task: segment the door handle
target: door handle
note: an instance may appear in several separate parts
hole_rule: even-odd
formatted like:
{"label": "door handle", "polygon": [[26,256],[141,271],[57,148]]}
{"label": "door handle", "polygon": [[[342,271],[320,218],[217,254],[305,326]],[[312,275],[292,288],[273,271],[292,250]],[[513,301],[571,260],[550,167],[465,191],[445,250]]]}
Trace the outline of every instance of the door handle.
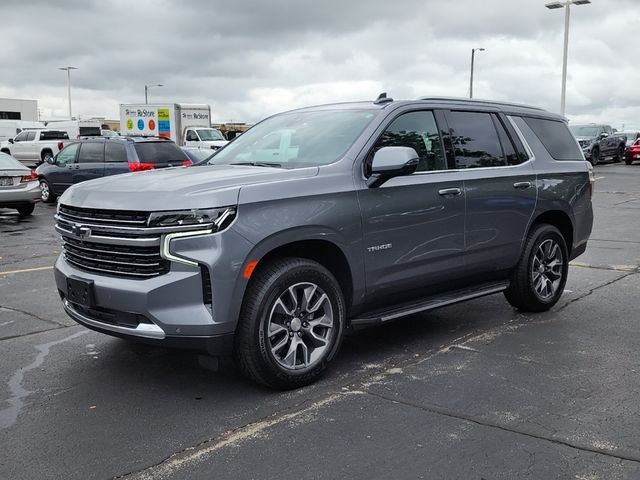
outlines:
{"label": "door handle", "polygon": [[531,182],[517,182],[513,184],[513,186],[514,188],[523,190],[524,189],[530,188],[532,186]]}
{"label": "door handle", "polygon": [[457,188],[452,188],[442,189],[438,191],[438,194],[442,196],[456,196],[461,195],[462,191],[461,189],[456,187]]}

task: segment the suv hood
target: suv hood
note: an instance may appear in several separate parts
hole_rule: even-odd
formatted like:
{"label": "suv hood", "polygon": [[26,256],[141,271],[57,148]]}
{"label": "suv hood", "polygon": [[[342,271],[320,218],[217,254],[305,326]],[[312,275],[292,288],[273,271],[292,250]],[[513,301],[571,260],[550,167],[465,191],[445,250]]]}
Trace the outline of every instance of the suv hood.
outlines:
{"label": "suv hood", "polygon": [[213,166],[177,167],[110,176],[77,184],[68,189],[60,199],[60,203],[77,207],[145,211],[173,210],[236,205],[240,188],[244,185],[263,183],[273,183],[315,176],[318,172],[318,167],[301,168],[291,170],[269,167],[219,165]]}

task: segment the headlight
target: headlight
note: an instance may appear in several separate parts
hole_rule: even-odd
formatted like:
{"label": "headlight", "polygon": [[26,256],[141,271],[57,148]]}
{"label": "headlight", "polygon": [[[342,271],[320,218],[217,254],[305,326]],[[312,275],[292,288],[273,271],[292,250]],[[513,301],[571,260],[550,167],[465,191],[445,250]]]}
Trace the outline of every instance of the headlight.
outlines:
{"label": "headlight", "polygon": [[230,224],[235,216],[236,212],[236,207],[222,207],[220,208],[184,210],[175,211],[154,212],[149,216],[148,223],[148,227],[201,226],[204,228],[213,228],[213,232],[221,230]]}

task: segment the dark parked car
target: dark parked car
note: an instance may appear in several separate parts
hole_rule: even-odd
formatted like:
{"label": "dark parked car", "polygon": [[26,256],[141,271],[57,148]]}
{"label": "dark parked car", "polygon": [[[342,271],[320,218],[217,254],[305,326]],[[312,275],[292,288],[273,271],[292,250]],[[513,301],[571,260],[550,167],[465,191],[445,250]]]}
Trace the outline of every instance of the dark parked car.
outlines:
{"label": "dark parked car", "polygon": [[586,125],[572,125],[569,127],[578,141],[583,151],[585,158],[593,165],[598,164],[600,160],[610,159],[617,163],[624,159],[625,145],[625,138],[616,133],[609,125],[591,124]]}
{"label": "dark parked car", "polygon": [[214,151],[210,148],[189,147],[183,146],[182,149],[193,163],[194,165],[201,163],[210,159],[218,150]]}
{"label": "dark parked car", "polygon": [[71,185],[106,176],[174,166],[191,165],[192,161],[174,142],[154,137],[89,137],[68,145],[53,158],[36,169],[40,182],[42,202],[51,203]]}
{"label": "dark parked car", "polygon": [[233,354],[242,371],[254,380],[278,388],[299,387],[317,379],[338,352],[346,328],[383,323],[461,301],[501,292],[512,305],[525,312],[548,311],[563,295],[570,260],[584,253],[593,223],[592,205],[593,173],[562,117],[537,108],[494,102],[434,98],[397,102],[382,95],[377,101],[318,106],[275,115],[258,124],[219,151],[206,165],[101,179],[71,187],[59,200],[56,229],[63,239],[63,251],[55,265],[55,279],[65,312],[79,323],[100,332],[158,344],[200,348],[214,355]]}

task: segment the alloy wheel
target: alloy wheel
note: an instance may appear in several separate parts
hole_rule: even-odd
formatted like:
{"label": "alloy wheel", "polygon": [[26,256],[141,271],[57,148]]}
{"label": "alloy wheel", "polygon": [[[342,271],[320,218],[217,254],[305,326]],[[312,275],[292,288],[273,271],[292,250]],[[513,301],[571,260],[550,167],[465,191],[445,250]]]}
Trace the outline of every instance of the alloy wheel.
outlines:
{"label": "alloy wheel", "polygon": [[266,331],[268,350],[275,361],[281,366],[288,370],[297,370],[311,368],[320,361],[331,344],[334,331],[334,314],[330,299],[324,291],[316,284],[309,282],[302,282],[290,286],[275,300],[269,314]]}
{"label": "alloy wheel", "polygon": [[533,258],[531,268],[531,279],[536,295],[542,300],[549,300],[555,296],[562,281],[564,261],[562,250],[559,244],[554,239],[547,239],[540,244]]}

